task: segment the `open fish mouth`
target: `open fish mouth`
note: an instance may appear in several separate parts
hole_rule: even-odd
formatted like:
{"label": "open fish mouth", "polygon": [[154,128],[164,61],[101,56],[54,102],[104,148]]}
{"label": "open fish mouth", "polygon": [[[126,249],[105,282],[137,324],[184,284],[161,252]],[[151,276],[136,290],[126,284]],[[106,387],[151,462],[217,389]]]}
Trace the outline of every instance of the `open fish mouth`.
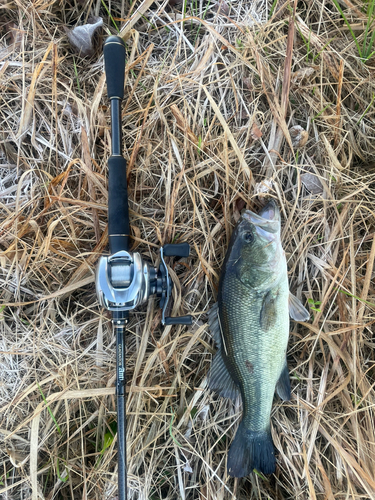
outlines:
{"label": "open fish mouth", "polygon": [[261,210],[259,214],[259,216],[263,218],[271,221],[274,220],[280,220],[280,212],[278,207],[275,201],[274,200],[270,200]]}
{"label": "open fish mouth", "polygon": [[271,233],[275,233],[279,232],[280,228],[280,223],[281,221],[279,208],[275,202],[271,199],[261,210],[259,214],[255,214],[255,213],[249,210],[245,211],[242,216],[245,219],[249,221],[256,226],[257,232],[264,234],[264,232]]}

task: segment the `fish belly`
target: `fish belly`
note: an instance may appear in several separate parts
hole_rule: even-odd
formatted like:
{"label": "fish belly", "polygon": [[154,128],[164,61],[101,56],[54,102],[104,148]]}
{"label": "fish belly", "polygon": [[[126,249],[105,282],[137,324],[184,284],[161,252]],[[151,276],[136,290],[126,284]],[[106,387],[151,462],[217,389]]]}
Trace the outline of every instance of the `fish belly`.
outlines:
{"label": "fish belly", "polygon": [[285,364],[289,330],[288,296],[289,295],[287,276],[271,289],[262,292],[258,292],[243,285],[239,280],[233,279],[226,280],[219,298],[219,312],[224,344],[223,355],[225,363],[232,377],[240,389],[243,402],[243,422],[247,428],[253,431],[263,431],[269,428],[272,403],[276,385]]}

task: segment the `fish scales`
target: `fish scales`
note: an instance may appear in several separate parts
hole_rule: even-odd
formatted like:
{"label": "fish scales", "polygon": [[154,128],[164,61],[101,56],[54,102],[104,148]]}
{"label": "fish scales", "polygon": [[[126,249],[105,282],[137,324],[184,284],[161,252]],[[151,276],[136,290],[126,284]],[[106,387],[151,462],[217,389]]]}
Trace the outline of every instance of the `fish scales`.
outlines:
{"label": "fish scales", "polygon": [[243,403],[243,418],[253,430],[264,430],[269,426],[272,403],[275,387],[285,363],[285,359],[289,333],[288,300],[289,291],[286,275],[280,281],[272,290],[277,293],[277,298],[275,310],[275,322],[266,330],[260,327],[260,317],[266,293],[254,292],[237,281],[236,276],[226,276],[226,282],[218,301],[223,334],[227,348],[226,365],[240,389]]}
{"label": "fish scales", "polygon": [[285,400],[290,399],[290,384],[286,358],[289,329],[289,313],[295,320],[308,320],[309,314],[300,301],[289,293],[286,258],[281,245],[280,231],[281,225],[280,214],[277,206],[272,200],[257,214],[247,210],[242,216],[233,232],[220,276],[218,300],[209,315],[209,322],[218,350],[214,357],[208,380],[210,388],[222,396],[234,399],[240,395],[243,403],[243,416],[228,454],[228,473],[235,477],[243,477],[255,469],[267,474],[275,471],[275,458],[270,429],[270,417],[275,389],[280,397]]}

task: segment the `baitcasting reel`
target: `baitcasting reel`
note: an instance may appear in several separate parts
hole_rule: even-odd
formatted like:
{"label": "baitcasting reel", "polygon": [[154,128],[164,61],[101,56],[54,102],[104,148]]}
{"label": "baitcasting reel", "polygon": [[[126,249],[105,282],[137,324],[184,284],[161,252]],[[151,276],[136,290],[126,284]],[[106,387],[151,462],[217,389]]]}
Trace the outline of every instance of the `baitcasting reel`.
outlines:
{"label": "baitcasting reel", "polygon": [[144,303],[153,295],[160,297],[160,307],[162,311],[162,325],[169,325],[179,324],[186,325],[192,324],[192,319],[190,315],[177,317],[165,317],[166,310],[172,291],[172,284],[164,258],[164,256],[189,257],[190,247],[188,243],[166,244],[160,250],[161,262],[158,270],[143,259],[139,253],[121,250],[109,256],[102,256],[99,261],[96,276],[96,290],[100,305],[111,311],[127,311],[132,310]]}

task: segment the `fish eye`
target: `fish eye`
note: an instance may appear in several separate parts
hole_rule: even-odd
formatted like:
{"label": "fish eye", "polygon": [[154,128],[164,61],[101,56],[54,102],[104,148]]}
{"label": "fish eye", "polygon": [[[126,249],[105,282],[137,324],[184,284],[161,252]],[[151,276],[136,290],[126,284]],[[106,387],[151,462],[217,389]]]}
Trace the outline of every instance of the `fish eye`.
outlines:
{"label": "fish eye", "polygon": [[254,237],[252,232],[248,231],[249,232],[245,232],[243,236],[244,240],[248,243],[251,243],[253,241]]}

